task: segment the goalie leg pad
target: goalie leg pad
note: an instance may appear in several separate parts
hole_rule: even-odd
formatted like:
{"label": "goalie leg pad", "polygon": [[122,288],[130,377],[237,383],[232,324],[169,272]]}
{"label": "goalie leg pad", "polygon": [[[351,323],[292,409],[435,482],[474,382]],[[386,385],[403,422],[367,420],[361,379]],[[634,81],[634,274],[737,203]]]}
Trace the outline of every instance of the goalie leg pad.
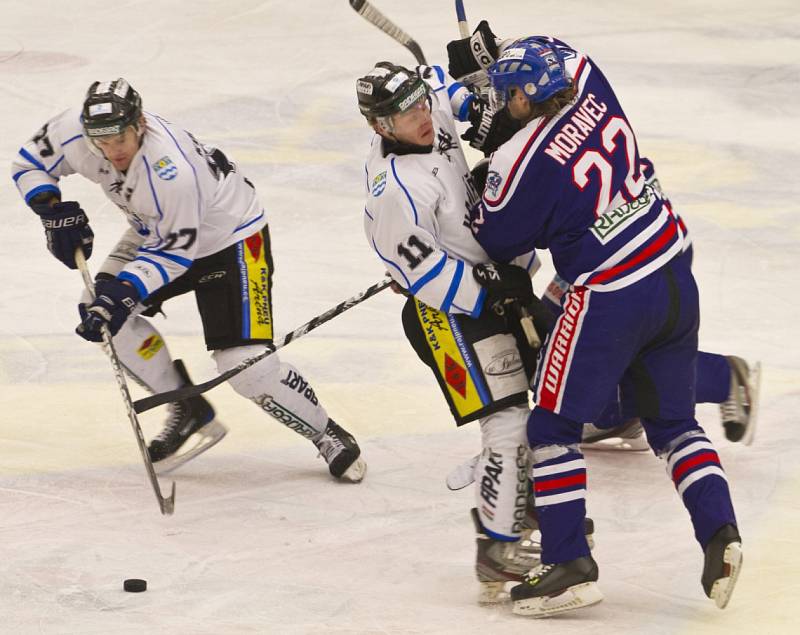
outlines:
{"label": "goalie leg pad", "polygon": [[[275,352],[232,378],[228,381],[236,392],[253,401],[268,414],[303,437],[313,440],[320,438],[324,432],[328,423],[328,415],[325,409],[320,405],[313,389],[296,368],[292,365],[281,361]],[[250,345],[215,351],[213,355],[220,373],[230,370],[245,360],[263,352],[263,346]]]}

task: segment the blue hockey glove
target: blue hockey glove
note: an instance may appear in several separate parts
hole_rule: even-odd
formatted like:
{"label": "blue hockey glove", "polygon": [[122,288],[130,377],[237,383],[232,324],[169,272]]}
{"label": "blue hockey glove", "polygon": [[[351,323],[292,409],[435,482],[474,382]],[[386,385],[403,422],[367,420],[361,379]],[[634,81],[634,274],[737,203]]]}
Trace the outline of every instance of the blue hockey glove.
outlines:
{"label": "blue hockey glove", "polygon": [[46,204],[36,204],[31,207],[39,216],[45,229],[48,250],[59,260],[71,269],[76,269],[75,256],[75,251],[80,245],[87,260],[91,256],[94,234],[88,223],[88,218],[77,202],[69,201],[56,203],[51,207]]}
{"label": "blue hockey glove", "polygon": [[76,329],[76,333],[88,341],[97,342],[102,341],[102,326],[107,325],[111,335],[114,336],[122,326],[139,300],[139,294],[133,286],[126,284],[117,278],[109,279],[97,279],[95,287],[96,298],[90,305],[79,304],[81,322]]}

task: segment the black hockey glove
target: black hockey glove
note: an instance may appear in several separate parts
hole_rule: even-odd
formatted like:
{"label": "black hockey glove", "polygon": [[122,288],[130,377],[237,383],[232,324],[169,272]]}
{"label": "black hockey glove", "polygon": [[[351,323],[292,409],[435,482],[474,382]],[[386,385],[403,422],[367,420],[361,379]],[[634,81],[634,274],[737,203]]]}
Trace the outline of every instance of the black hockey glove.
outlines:
{"label": "black hockey glove", "polygon": [[471,37],[452,41],[447,44],[448,60],[448,71],[451,77],[468,86],[483,86],[488,85],[487,69],[497,58],[499,53],[496,38],[486,20],[481,20]]}
{"label": "black hockey glove", "polygon": [[88,341],[97,342],[102,341],[102,325],[108,326],[111,335],[114,336],[120,329],[139,300],[139,294],[134,287],[123,282],[117,278],[109,279],[97,279],[95,286],[96,299],[88,306],[82,303],[78,306],[81,318],[81,322],[76,329],[76,333]]}
{"label": "black hockey glove", "polygon": [[470,104],[468,116],[471,126],[461,137],[464,141],[468,141],[470,146],[483,152],[484,156],[489,156],[521,129],[521,122],[514,120],[505,108],[496,113],[487,102],[482,100],[476,95]]}
{"label": "black hockey glove", "polygon": [[32,209],[39,215],[45,230],[48,250],[59,260],[71,269],[78,269],[75,260],[75,251],[80,245],[87,260],[91,256],[94,234],[88,223],[88,218],[77,202],[56,202],[52,207],[47,204],[33,204]]}
{"label": "black hockey glove", "polygon": [[486,305],[500,313],[504,304],[512,302],[518,302],[523,306],[529,306],[534,302],[535,298],[532,287],[530,275],[524,268],[515,265],[500,263],[481,263],[473,266],[473,275],[475,279],[486,291]]}

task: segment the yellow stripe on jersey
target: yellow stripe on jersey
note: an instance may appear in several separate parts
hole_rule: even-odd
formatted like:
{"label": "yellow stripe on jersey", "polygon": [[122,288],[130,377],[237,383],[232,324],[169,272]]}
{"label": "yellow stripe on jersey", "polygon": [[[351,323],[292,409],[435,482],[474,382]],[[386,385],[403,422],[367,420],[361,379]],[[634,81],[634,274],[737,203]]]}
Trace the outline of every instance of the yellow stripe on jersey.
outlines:
{"label": "yellow stripe on jersey", "polygon": [[468,370],[466,362],[461,352],[449,323],[447,314],[425,304],[414,298],[418,318],[422,326],[426,341],[435,361],[438,374],[444,380],[453,404],[459,416],[466,417],[488,405],[481,399],[477,388]]}
{"label": "yellow stripe on jersey", "polygon": [[262,237],[261,230],[245,239],[243,253],[247,277],[247,297],[244,309],[246,312],[249,306],[249,316],[244,316],[246,325],[249,325],[249,333],[243,335],[250,339],[273,339],[272,317],[270,308],[269,285],[270,272],[267,260],[266,246]]}

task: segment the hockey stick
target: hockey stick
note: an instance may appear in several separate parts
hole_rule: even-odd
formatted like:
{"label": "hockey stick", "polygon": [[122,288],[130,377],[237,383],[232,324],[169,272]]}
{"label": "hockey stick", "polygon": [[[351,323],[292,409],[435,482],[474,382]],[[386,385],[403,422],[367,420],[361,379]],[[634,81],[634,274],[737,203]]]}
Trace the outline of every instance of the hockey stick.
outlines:
{"label": "hockey stick", "polygon": [[366,20],[376,26],[392,38],[410,51],[418,63],[427,66],[427,62],[419,44],[409,35],[395,24],[378,10],[367,0],[349,0],[351,7]]}
{"label": "hockey stick", "polygon": [[466,38],[470,37],[470,32],[469,27],[465,13],[464,7],[463,0],[455,0],[455,5],[459,28],[460,34],[462,38]]}
{"label": "hockey stick", "polygon": [[[109,359],[138,445],[152,487],[158,501],[159,507],[163,515],[172,515],[174,511],[176,485],[173,480],[170,497],[166,498],[162,494],[154,468],[149,456],[141,428],[137,418],[124,374],[113,344],[111,335],[107,326],[103,324],[101,331],[103,342],[103,348]],[[75,261],[82,276],[87,290],[94,299],[94,284],[81,247],[77,247],[75,254]]]}
{"label": "hockey stick", "polygon": [[141,413],[163,404],[177,401],[181,401],[208,391],[259,362],[279,349],[353,307],[376,294],[389,286],[391,282],[391,278],[385,278],[362,292],[344,301],[287,334],[281,342],[272,348],[267,348],[264,352],[245,360],[235,367],[208,381],[200,384],[186,386],[178,389],[153,395],[136,401],[133,406],[137,413]]}

